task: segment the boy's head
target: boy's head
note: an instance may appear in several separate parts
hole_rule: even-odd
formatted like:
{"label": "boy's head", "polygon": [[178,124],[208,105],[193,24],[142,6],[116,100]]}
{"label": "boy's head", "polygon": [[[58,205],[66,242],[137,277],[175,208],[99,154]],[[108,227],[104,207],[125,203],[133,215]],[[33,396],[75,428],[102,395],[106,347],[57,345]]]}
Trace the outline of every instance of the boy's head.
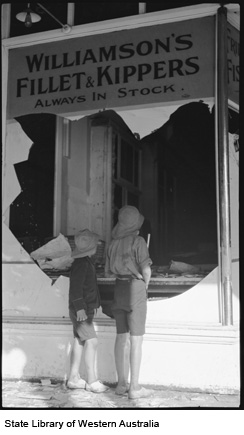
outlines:
{"label": "boy's head", "polygon": [[144,216],[140,214],[139,210],[135,207],[134,206],[126,205],[119,210],[118,218],[118,222],[114,228],[112,234],[113,238],[121,238],[133,233],[138,232],[142,225],[144,220]]}
{"label": "boy's head", "polygon": [[90,231],[91,230],[85,229],[84,229],[75,234],[74,238],[75,244],[75,248],[71,255],[74,258],[82,258],[82,257],[94,255],[96,251],[98,242],[99,240],[99,235]]}

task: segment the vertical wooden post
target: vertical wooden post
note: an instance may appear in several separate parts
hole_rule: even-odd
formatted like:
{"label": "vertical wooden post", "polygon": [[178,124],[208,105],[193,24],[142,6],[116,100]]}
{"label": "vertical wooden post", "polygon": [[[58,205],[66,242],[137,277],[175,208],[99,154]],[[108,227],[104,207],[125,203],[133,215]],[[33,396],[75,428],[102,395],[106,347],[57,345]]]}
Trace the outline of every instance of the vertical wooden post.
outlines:
{"label": "vertical wooden post", "polygon": [[218,185],[219,193],[218,197],[219,217],[219,224],[220,270],[221,288],[223,304],[223,325],[233,325],[232,300],[231,260],[231,243],[230,220],[230,199],[229,186],[230,182],[229,173],[229,152],[228,129],[228,87],[227,54],[227,9],[222,6],[217,10],[217,104],[218,152]]}

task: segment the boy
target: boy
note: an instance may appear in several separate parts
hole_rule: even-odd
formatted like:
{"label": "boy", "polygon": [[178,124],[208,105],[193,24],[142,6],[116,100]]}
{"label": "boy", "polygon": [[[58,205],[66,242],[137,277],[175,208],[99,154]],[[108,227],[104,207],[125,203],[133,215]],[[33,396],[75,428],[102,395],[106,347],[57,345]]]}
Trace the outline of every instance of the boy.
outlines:
{"label": "boy", "polygon": [[[151,396],[152,391],[139,386],[138,381],[141,361],[143,336],[145,332],[145,328],[147,307],[147,290],[151,275],[151,270],[150,266],[152,262],[149,256],[147,245],[144,239],[139,234],[139,230],[143,224],[144,218],[135,207],[127,205],[121,208],[118,215],[118,222],[112,232],[112,240],[108,248],[105,269],[105,273],[108,277],[111,272],[116,278],[114,297],[112,307],[112,311],[116,322],[115,361],[118,378],[118,384],[114,393],[122,395],[128,391],[128,399],[134,399]],[[126,364],[126,356],[127,352],[130,344],[130,385],[127,384],[127,380],[128,372]]]}
{"label": "boy", "polygon": [[[100,305],[100,297],[97,283],[95,267],[90,257],[95,254],[99,238],[97,234],[93,233],[87,229],[78,232],[75,236],[75,250],[71,253],[74,260],[71,267],[70,277],[69,300],[69,314],[73,325],[74,341],[71,353],[70,366],[70,373],[67,383],[67,387],[71,389],[84,389],[96,393],[104,393],[108,388],[98,380],[95,371],[95,364],[97,349],[97,336],[94,328],[93,321],[95,311]],[[84,348],[84,358],[87,377],[87,382],[80,378],[79,371],[82,353]]]}

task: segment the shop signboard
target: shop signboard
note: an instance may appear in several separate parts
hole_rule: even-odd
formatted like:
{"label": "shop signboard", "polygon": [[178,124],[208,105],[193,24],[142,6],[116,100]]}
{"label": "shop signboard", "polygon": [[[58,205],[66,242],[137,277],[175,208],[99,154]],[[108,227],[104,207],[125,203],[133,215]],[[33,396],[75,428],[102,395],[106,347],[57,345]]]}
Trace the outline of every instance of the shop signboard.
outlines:
{"label": "shop signboard", "polygon": [[202,18],[157,25],[89,36],[73,38],[69,36],[66,40],[12,49],[9,54],[8,105],[8,119],[31,113],[61,113],[82,112],[103,109],[163,103],[210,97],[214,97],[214,77],[215,17],[211,16]]}
{"label": "shop signboard", "polygon": [[239,49],[240,51],[239,34],[240,32],[228,22],[227,27],[227,55],[228,61],[227,59],[228,65],[228,98],[235,103],[239,105]]}

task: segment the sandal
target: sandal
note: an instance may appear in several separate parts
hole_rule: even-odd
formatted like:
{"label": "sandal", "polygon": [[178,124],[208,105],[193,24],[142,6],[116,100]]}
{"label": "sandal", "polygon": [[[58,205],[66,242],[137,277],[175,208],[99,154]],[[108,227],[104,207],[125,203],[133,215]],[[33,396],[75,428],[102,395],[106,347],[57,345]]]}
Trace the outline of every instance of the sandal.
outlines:
{"label": "sandal", "polygon": [[67,387],[70,389],[85,389],[86,383],[86,381],[80,378],[76,381],[70,381],[72,380],[67,381]]}
{"label": "sandal", "polygon": [[95,393],[102,393],[108,390],[109,388],[110,387],[106,386],[103,384],[98,380],[90,384],[86,383],[86,387],[85,385],[86,390]]}
{"label": "sandal", "polygon": [[136,399],[145,398],[153,395],[154,393],[154,391],[143,387],[139,390],[136,390],[129,392],[128,397],[130,399]]}

